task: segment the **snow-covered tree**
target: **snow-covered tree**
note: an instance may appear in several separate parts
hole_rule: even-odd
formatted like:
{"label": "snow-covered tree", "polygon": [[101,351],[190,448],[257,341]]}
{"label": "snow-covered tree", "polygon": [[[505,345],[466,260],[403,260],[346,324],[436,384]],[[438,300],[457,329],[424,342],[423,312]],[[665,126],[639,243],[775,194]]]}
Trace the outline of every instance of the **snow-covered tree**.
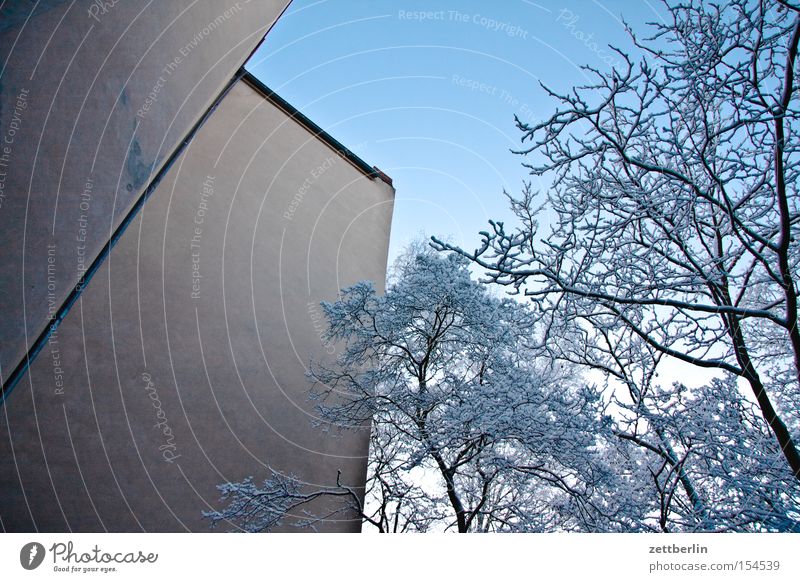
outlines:
{"label": "snow-covered tree", "polygon": [[[338,430],[372,430],[366,508],[351,489],[341,484],[322,490],[304,488],[300,478],[275,473],[260,487],[251,480],[221,486],[228,508],[209,515],[214,521],[229,520],[248,530],[266,530],[321,496],[335,497],[381,531],[499,531],[628,530],[641,528],[638,504],[616,494],[628,486],[608,463],[610,444],[616,441],[601,397],[572,376],[569,368],[539,358],[531,307],[508,298],[497,298],[469,276],[468,261],[456,255],[443,256],[430,249],[408,253],[396,270],[394,280],[383,297],[366,281],[343,290],[337,302],[321,304],[329,324],[324,340],[338,343],[342,351],[335,364],[316,363],[310,368],[320,425],[334,435]],[[312,523],[321,516],[306,515],[303,524]]]}
{"label": "snow-covered tree", "polygon": [[[798,239],[800,224],[797,184],[800,157],[797,56],[800,39],[800,5],[785,0],[733,0],[719,4],[693,0],[667,5],[670,18],[653,26],[653,36],[642,40],[631,30],[639,61],[619,51],[623,67],[605,71],[586,68],[595,81],[564,94],[548,91],[558,104],[554,115],[534,126],[519,121],[531,174],[553,178],[553,188],[542,201],[529,185],[510,202],[521,226],[511,229],[495,221],[474,253],[434,239],[435,246],[462,254],[485,269],[488,279],[529,296],[551,338],[547,343],[554,358],[590,366],[617,379],[630,391],[629,403],[651,419],[643,424],[656,431],[656,409],[642,410],[658,395],[646,392],[659,365],[666,358],[741,378],[761,418],[760,425],[749,416],[739,426],[728,417],[724,426],[699,417],[718,444],[736,438],[758,449],[714,461],[718,468],[730,464],[732,473],[767,462],[771,487],[795,488],[800,477],[800,409],[800,328],[798,324]],[[703,393],[714,406],[745,407],[736,382],[726,381]],[[684,490],[692,491],[683,452],[666,461],[660,479],[678,479]],[[667,452],[684,434],[664,429],[657,455]],[[779,506],[763,527],[781,529],[778,516],[789,510]],[[696,497],[694,521],[714,510]],[[779,467],[764,459],[774,452],[784,457]],[[725,481],[709,478],[717,495]],[[759,479],[747,479],[750,486],[758,497]],[[760,435],[766,430],[774,441],[769,447]],[[538,224],[546,208],[547,223]]]}
{"label": "snow-covered tree", "polygon": [[622,412],[618,415],[615,430],[620,438],[638,447],[645,453],[638,461],[650,476],[652,516],[657,516],[657,528],[663,531],[800,531],[800,485],[788,474],[783,456],[755,404],[744,397],[737,388],[734,376],[728,375],[723,378],[715,378],[707,385],[692,390],[677,382],[673,387],[650,390],[635,404],[619,402]]}

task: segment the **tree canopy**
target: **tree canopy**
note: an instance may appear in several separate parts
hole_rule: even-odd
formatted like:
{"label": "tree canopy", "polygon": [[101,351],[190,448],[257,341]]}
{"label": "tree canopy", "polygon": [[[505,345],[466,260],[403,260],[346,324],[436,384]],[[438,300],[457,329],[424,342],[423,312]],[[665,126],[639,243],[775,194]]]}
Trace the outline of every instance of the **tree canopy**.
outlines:
{"label": "tree canopy", "polygon": [[[629,530],[639,527],[626,504],[614,495],[625,481],[609,466],[608,442],[615,439],[600,395],[571,374],[571,367],[555,366],[538,356],[530,307],[508,298],[498,298],[469,276],[468,261],[455,255],[442,256],[425,249],[409,253],[397,269],[396,280],[381,297],[367,281],[343,290],[338,301],[321,304],[329,324],[324,340],[342,346],[335,363],[315,362],[311,374],[320,422],[328,430],[372,430],[372,449],[368,478],[368,504],[352,506],[366,521],[382,531],[567,531]],[[351,504],[357,500],[339,483],[331,490],[302,493],[298,478],[290,485],[277,472],[260,488],[249,481],[223,489],[232,501],[228,509],[212,517],[218,520],[247,518],[245,527],[258,530],[271,527],[305,495],[338,493]],[[259,498],[266,510],[256,518],[247,512],[249,498]]]}
{"label": "tree canopy", "polygon": [[[533,126],[519,121],[532,174],[552,178],[552,187],[542,202],[529,185],[510,203],[521,224],[513,230],[495,221],[472,253],[435,239],[437,248],[457,251],[484,268],[490,280],[526,294],[552,325],[551,330],[569,342],[554,342],[554,357],[598,368],[627,384],[634,402],[642,400],[648,377],[665,357],[740,377],[746,384],[778,446],[790,475],[800,480],[800,455],[797,444],[800,373],[800,329],[797,324],[798,228],[798,103],[795,73],[800,32],[800,9],[786,1],[737,0],[719,5],[697,1],[668,5],[670,21],[653,24],[654,34],[645,40],[630,34],[643,55],[637,63],[620,51],[625,67],[604,71],[587,68],[595,82],[563,94],[549,91],[558,104],[555,114]],[[543,208],[551,215],[544,233],[537,224]]]}

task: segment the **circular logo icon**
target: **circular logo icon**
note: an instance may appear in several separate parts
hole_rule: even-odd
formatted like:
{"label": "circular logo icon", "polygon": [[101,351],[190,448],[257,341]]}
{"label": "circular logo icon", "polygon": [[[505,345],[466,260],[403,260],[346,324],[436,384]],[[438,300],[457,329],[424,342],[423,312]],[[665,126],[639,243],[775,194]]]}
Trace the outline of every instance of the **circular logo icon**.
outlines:
{"label": "circular logo icon", "polygon": [[35,542],[30,542],[23,546],[20,552],[20,562],[23,568],[27,570],[33,570],[40,566],[44,559],[46,552],[44,547],[42,544]]}

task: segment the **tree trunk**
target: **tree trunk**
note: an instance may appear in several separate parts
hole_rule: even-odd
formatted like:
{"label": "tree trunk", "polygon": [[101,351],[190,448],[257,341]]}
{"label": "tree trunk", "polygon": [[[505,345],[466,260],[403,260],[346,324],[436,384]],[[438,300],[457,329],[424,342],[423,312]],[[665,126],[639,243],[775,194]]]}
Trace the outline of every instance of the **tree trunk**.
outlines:
{"label": "tree trunk", "polygon": [[734,316],[729,316],[730,332],[737,360],[742,370],[743,377],[748,381],[755,396],[763,416],[774,435],[788,463],[792,473],[796,479],[800,480],[800,455],[788,429],[775,410],[764,385],[754,367],[749,355],[743,336],[739,319]]}

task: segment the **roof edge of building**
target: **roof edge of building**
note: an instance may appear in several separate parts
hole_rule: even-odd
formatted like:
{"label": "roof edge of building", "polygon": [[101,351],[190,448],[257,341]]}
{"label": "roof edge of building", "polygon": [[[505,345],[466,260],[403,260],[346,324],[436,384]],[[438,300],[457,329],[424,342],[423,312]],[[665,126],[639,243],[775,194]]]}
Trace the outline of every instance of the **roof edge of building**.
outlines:
{"label": "roof edge of building", "polygon": [[379,179],[386,183],[393,188],[393,182],[391,178],[377,167],[370,165],[342,144],[264,83],[250,72],[243,68],[240,77],[249,85],[264,96],[267,100],[280,109],[315,136],[371,179]]}

